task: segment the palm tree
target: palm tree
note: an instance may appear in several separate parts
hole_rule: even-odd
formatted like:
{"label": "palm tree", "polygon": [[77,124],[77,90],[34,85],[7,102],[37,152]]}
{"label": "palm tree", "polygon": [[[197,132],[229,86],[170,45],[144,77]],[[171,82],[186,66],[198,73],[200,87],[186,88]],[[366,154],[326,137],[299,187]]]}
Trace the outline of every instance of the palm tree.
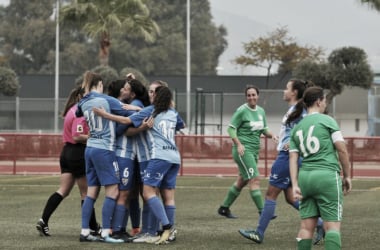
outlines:
{"label": "palm tree", "polygon": [[60,21],[64,24],[73,25],[83,30],[90,38],[99,39],[100,47],[99,55],[100,65],[108,66],[109,52],[111,44],[111,31],[124,30],[129,34],[135,36],[141,36],[148,42],[153,42],[159,33],[159,26],[150,17],[148,7],[140,0],[94,0],[90,1],[86,0],[75,0],[70,4],[63,6],[60,11]]}
{"label": "palm tree", "polygon": [[380,0],[360,0],[361,3],[364,4],[368,5],[369,7],[374,9],[378,11],[380,11]]}

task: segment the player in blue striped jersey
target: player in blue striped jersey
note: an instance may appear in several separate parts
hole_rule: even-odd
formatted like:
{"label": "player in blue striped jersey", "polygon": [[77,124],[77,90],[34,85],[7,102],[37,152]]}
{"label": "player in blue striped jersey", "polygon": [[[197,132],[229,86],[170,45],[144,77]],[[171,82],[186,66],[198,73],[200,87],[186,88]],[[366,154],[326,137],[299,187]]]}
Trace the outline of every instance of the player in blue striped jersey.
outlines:
{"label": "player in blue striped jersey", "polygon": [[90,134],[85,152],[86,170],[86,174],[88,185],[88,191],[82,209],[82,228],[80,237],[80,241],[98,241],[97,237],[92,237],[89,233],[89,221],[93,207],[98,195],[101,186],[105,186],[105,198],[102,211],[102,224],[103,228],[101,236],[101,240],[105,242],[117,243],[125,241],[114,239],[110,237],[111,227],[111,219],[113,216],[117,198],[119,194],[118,190],[119,176],[115,152],[116,146],[115,122],[97,115],[91,110],[95,107],[103,107],[109,112],[119,115],[129,115],[133,113],[122,108],[122,103],[114,98],[103,94],[103,85],[102,78],[97,74],[89,72],[90,76],[88,80],[82,86],[85,90],[86,95],[82,98],[78,105],[78,109],[76,115],[85,117],[90,130]]}
{"label": "player in blue striped jersey", "polygon": [[[176,177],[178,173],[180,164],[180,155],[176,146],[174,138],[176,131],[184,127],[184,122],[172,106],[172,92],[166,87],[157,87],[153,104],[147,107],[129,117],[122,117],[113,115],[107,112],[104,109],[94,108],[94,112],[100,115],[118,122],[128,124],[132,124],[136,127],[140,126],[142,122],[146,117],[153,116],[155,120],[153,128],[147,131],[150,140],[147,141],[150,152],[151,159],[148,164],[144,177],[144,198],[152,210],[154,214],[160,221],[163,227],[163,232],[160,238],[156,243],[159,244],[166,242],[168,240],[173,223],[174,225],[175,212],[174,191],[176,183]],[[162,191],[164,206],[155,191],[158,187]]]}

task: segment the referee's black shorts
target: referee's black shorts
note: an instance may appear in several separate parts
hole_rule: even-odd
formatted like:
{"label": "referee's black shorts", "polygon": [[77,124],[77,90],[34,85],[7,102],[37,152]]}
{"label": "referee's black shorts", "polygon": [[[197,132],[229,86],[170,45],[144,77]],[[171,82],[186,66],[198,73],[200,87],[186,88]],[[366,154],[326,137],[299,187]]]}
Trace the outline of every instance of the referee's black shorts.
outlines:
{"label": "referee's black shorts", "polygon": [[61,152],[60,159],[60,163],[61,173],[71,173],[75,178],[79,178],[85,176],[86,171],[85,168],[85,151],[86,145],[80,143],[76,144],[66,143],[65,144]]}

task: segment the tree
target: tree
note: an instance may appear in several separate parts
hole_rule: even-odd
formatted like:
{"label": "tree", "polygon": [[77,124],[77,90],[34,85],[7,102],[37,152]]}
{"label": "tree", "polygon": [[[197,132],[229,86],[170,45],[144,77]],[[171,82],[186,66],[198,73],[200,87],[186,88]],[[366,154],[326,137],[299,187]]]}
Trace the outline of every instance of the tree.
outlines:
{"label": "tree", "polygon": [[[145,75],[182,75],[186,73],[186,1],[170,0],[155,1],[151,0],[139,0],[144,2],[150,11],[150,16],[161,28],[161,35],[156,37],[155,42],[149,43],[140,35],[131,32],[125,28],[118,28],[112,29],[112,45],[109,49],[109,65],[119,72],[126,67],[138,69]],[[27,1],[17,0],[11,0],[9,6],[0,8],[0,66],[10,66],[17,74],[53,74],[55,70],[55,31],[56,23],[54,17],[56,0]],[[227,45],[226,38],[226,29],[222,26],[216,26],[212,20],[209,1],[201,0],[191,0],[191,74],[208,74],[215,75],[219,57],[224,51]],[[60,74],[79,74],[98,65],[99,41],[88,36],[80,26],[70,25],[71,22],[65,22],[66,25],[60,25],[59,57]],[[115,0],[103,2],[102,8],[112,10],[105,5],[113,4]],[[74,2],[71,0],[61,0],[64,6]],[[100,0],[86,2],[93,4],[101,1]],[[79,3],[84,3],[84,0],[80,0]]]}
{"label": "tree", "polygon": [[342,47],[344,48],[337,49],[331,52],[328,58],[327,62],[318,63],[310,61],[304,61],[297,66],[293,72],[293,75],[298,78],[312,81],[323,88],[330,90],[327,96],[327,102],[330,104],[333,98],[337,95],[341,94],[345,86],[354,86],[366,89],[369,89],[373,81],[373,73],[367,60],[367,56],[363,49],[352,47]]}
{"label": "tree", "polygon": [[153,42],[159,32],[159,28],[149,15],[149,11],[145,4],[140,0],[115,0],[111,1],[95,0],[91,1],[81,0],[77,0],[70,4],[63,6],[61,10],[61,23],[78,26],[84,30],[86,34],[95,39],[98,38],[100,47],[99,55],[100,65],[107,66],[109,59],[109,52],[111,45],[111,33],[117,29],[122,29],[126,31],[130,34],[134,34],[141,35],[146,41]]}
{"label": "tree", "polygon": [[[146,2],[149,9],[151,9],[152,18],[157,22],[161,29],[161,34],[154,43],[146,44],[140,39],[125,33],[121,33],[115,34],[116,40],[111,49],[110,64],[117,69],[121,69],[125,67],[130,67],[138,69],[146,75],[181,75],[186,73],[186,1],[170,0],[161,1],[147,0]],[[227,33],[226,29],[222,26],[215,26],[212,19],[209,1],[199,0],[191,0],[191,11],[190,15],[191,25],[191,74],[208,74],[215,75],[219,57],[223,53],[226,48],[227,44],[225,37]]]}
{"label": "tree", "polygon": [[54,21],[50,18],[53,13],[53,0],[29,1],[15,0],[11,0],[9,5],[1,13],[0,37],[2,38],[1,51],[6,59],[9,66],[17,72],[17,74],[38,73],[49,64],[48,57],[49,52],[54,49],[55,34],[54,30],[55,28]]}
{"label": "tree", "polygon": [[0,93],[4,94],[6,96],[14,96],[18,93],[17,92],[20,87],[18,78],[15,72],[9,68],[4,67],[0,67]]}
{"label": "tree", "polygon": [[380,0],[360,0],[361,3],[369,6],[369,7],[378,11],[380,11]]}
{"label": "tree", "polygon": [[244,50],[246,55],[242,55],[234,59],[234,62],[245,67],[248,66],[261,67],[267,69],[267,76],[266,87],[268,87],[270,74],[273,66],[278,65],[278,73],[286,74],[290,72],[302,61],[308,59],[319,60],[323,53],[323,49],[310,46],[302,47],[296,43],[294,38],[288,35],[289,31],[286,27],[280,27],[275,30],[264,37],[260,37],[247,43],[244,43]]}

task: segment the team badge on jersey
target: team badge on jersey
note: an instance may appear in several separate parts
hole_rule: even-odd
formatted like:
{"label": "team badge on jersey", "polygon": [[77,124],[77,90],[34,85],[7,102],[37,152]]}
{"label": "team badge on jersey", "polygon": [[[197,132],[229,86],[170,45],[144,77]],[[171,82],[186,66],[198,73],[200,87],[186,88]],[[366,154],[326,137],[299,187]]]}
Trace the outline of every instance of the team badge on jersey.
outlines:
{"label": "team badge on jersey", "polygon": [[80,124],[78,124],[76,130],[77,133],[83,133],[83,126]]}
{"label": "team badge on jersey", "polygon": [[121,180],[123,185],[126,186],[128,184],[128,180],[130,179],[126,178],[122,178]]}

